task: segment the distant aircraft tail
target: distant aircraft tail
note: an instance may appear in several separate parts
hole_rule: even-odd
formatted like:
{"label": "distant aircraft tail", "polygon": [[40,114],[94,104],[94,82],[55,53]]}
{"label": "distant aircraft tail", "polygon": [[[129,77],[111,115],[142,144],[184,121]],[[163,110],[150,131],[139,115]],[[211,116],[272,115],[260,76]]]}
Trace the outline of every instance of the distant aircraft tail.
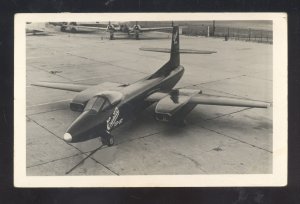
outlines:
{"label": "distant aircraft tail", "polygon": [[173,28],[172,37],[170,54],[170,58],[168,62],[161,68],[148,78],[150,79],[162,76],[166,76],[173,70],[177,68],[180,64],[180,60],[179,41],[179,28],[178,26],[174,26]]}

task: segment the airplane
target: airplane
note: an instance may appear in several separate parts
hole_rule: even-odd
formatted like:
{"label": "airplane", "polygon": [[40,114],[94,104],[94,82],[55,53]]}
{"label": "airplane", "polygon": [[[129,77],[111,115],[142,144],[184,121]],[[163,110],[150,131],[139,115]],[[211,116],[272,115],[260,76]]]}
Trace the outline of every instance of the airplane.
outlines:
{"label": "airplane", "polygon": [[46,29],[45,24],[37,23],[26,22],[27,26],[26,24],[26,35],[46,35],[50,33],[50,31]]}
{"label": "airplane", "polygon": [[142,111],[151,105],[156,103],[155,112],[155,117],[157,121],[169,122],[178,125],[184,124],[185,117],[199,104],[229,106],[264,108],[270,107],[269,103],[245,99],[204,94],[201,90],[189,89],[175,89],[174,87],[182,77],[185,69],[180,63],[179,40],[179,27],[174,25],[172,35],[170,59],[160,68],[155,72],[131,84],[124,84],[105,82],[94,86],[88,85],[51,82],[40,82],[31,84],[37,86],[78,92],[71,102],[69,107],[73,111],[77,111],[81,112],[68,128],[63,137],[64,141],[68,143],[75,143],[99,137],[103,145],[111,146],[114,145],[114,136],[110,133],[128,121],[132,120]]}
{"label": "airplane", "polygon": [[107,25],[102,23],[96,22],[85,22],[81,23],[73,22],[61,22],[60,24],[56,24],[60,26],[60,30],[63,32],[69,31],[74,33],[79,32],[95,32],[99,30],[106,30]]}
{"label": "airplane", "polygon": [[113,40],[114,38],[114,33],[119,32],[123,33],[127,33],[128,35],[129,36],[133,34],[135,35],[135,39],[139,39],[139,37],[140,33],[145,32],[155,31],[166,30],[171,30],[173,27],[173,22],[171,27],[160,27],[146,28],[142,28],[136,21],[136,24],[132,27],[130,27],[126,24],[121,24],[117,25],[113,24],[109,21],[108,25],[106,27],[102,27],[107,24],[103,24],[98,23],[94,24],[79,24],[75,22],[65,23],[61,26],[61,31],[65,31],[69,30],[73,32],[76,32],[80,30],[84,30],[95,31],[100,30],[105,31],[110,33],[110,38],[108,39]]}

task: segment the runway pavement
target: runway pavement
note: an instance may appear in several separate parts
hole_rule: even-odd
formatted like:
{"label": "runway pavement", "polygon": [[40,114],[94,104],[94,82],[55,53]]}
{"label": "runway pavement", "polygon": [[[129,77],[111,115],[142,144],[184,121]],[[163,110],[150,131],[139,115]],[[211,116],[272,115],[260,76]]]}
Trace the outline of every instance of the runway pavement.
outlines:
{"label": "runway pavement", "polygon": [[[131,83],[160,68],[169,58],[170,54],[140,51],[139,47],[159,47],[170,48],[169,34],[150,33],[138,40],[122,38],[111,41],[99,33],[84,34],[58,33],[47,36],[26,36],[26,129],[26,157],[27,175],[63,175],[93,150],[102,144],[98,138],[89,141],[75,144],[66,144],[62,138],[66,129],[80,113],[70,111],[68,103],[77,93],[31,86],[33,82],[44,81],[94,84],[105,82]],[[272,173],[272,134],[273,130],[272,107],[268,109],[260,109],[218,106],[198,105],[187,117],[187,127],[175,127],[165,123],[159,122],[154,119],[154,106],[150,107],[139,115],[136,120],[129,122],[112,133],[116,140],[116,145],[112,147],[106,147],[100,150],[73,171],[69,175],[138,175],[193,174],[243,174]],[[189,49],[212,50],[218,52],[210,55],[203,55],[181,54],[181,63],[185,68],[185,74],[177,86],[195,89],[201,89],[204,93],[238,97],[269,102],[272,102],[272,45],[239,41],[225,41],[219,38],[194,37],[180,36],[180,48]],[[157,36],[163,36],[162,40]]]}

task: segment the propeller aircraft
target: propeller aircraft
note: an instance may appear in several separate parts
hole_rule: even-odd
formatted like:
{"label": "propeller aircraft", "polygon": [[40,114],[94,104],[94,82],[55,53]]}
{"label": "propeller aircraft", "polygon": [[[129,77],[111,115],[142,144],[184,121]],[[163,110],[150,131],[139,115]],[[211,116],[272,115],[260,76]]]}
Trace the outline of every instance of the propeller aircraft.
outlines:
{"label": "propeller aircraft", "polygon": [[172,26],[168,27],[160,27],[144,28],[140,26],[137,22],[134,26],[130,27],[126,24],[121,24],[117,25],[110,22],[109,21],[108,25],[105,24],[101,24],[97,22],[96,24],[86,24],[88,23],[83,24],[79,24],[75,22],[72,22],[68,23],[64,23],[61,27],[61,31],[64,31],[69,30],[73,32],[76,32],[80,30],[91,31],[95,31],[100,30],[105,31],[110,33],[110,40],[111,40],[115,39],[114,34],[114,33],[118,32],[125,33],[129,36],[133,34],[135,37],[135,39],[139,39],[139,37],[140,33],[153,31],[170,30],[173,28]]}

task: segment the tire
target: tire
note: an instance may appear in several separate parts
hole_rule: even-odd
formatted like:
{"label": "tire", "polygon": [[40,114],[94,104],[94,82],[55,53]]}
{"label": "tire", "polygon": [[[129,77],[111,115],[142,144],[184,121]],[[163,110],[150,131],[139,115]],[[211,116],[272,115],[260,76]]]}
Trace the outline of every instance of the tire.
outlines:
{"label": "tire", "polygon": [[114,144],[114,138],[111,134],[108,139],[108,146],[113,146]]}
{"label": "tire", "polygon": [[101,141],[103,145],[112,146],[114,145],[114,137],[111,135],[106,135],[102,137],[101,136]]}
{"label": "tire", "polygon": [[110,34],[110,40],[113,40],[114,39],[114,35],[112,34]]}

